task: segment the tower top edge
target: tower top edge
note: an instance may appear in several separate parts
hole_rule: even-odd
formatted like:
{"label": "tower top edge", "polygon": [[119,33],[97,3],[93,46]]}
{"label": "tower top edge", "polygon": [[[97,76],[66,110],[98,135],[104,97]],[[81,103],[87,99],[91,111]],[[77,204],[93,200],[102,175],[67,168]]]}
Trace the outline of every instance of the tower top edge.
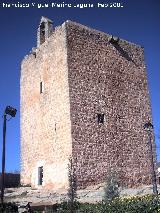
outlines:
{"label": "tower top edge", "polygon": [[53,23],[53,21],[47,17],[43,16],[42,16],[40,21],[40,25],[42,22],[46,22]]}

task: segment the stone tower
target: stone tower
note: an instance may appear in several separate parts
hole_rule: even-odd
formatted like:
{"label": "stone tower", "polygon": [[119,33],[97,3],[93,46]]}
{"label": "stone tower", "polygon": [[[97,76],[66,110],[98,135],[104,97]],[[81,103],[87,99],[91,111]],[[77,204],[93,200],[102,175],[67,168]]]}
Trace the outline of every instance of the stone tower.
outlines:
{"label": "stone tower", "polygon": [[66,21],[60,26],[54,28],[51,21],[43,16],[38,29],[37,44],[37,48],[33,48],[31,53],[23,59],[21,67],[21,180],[21,184],[56,189],[68,187],[68,168],[69,158],[72,157],[76,175],[78,188],[84,188],[87,186],[103,182],[107,174],[112,170],[117,173],[120,186],[125,183],[129,187],[145,184],[150,184],[150,154],[148,150],[147,137],[146,133],[143,127],[146,122],[151,120],[151,113],[144,58],[144,52],[142,47],[118,38],[71,21]]}

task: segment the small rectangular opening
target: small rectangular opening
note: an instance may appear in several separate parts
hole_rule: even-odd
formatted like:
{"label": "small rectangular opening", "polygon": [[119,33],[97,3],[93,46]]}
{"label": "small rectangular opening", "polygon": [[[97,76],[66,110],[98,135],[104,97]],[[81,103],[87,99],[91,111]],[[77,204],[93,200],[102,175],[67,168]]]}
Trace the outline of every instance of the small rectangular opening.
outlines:
{"label": "small rectangular opening", "polygon": [[43,21],[40,26],[40,44],[44,43],[45,41],[45,24]]}
{"label": "small rectangular opening", "polygon": [[43,166],[39,167],[38,168],[38,185],[42,185],[43,181]]}
{"label": "small rectangular opening", "polygon": [[34,57],[36,58],[36,52],[33,52]]}
{"label": "small rectangular opening", "polygon": [[41,80],[40,85],[40,94],[43,93],[43,82]]}
{"label": "small rectangular opening", "polygon": [[100,113],[98,113],[97,116],[98,120],[98,124],[101,124],[99,123],[103,124],[104,122],[104,114]]}

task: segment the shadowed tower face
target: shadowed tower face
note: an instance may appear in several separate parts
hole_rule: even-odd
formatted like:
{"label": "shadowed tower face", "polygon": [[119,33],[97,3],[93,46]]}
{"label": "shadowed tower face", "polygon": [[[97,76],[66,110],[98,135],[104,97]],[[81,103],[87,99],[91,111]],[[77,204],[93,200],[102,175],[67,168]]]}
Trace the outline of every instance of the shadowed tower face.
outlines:
{"label": "shadowed tower face", "polygon": [[109,35],[70,21],[67,21],[54,29],[52,25],[52,21],[47,18],[42,17],[38,30],[37,37],[37,48],[32,49],[32,52],[23,59],[21,67],[21,183],[25,185],[30,184],[34,187],[42,187],[54,189],[68,188],[68,168],[69,158],[72,157],[77,181],[78,188],[84,188],[90,185],[97,184],[103,182],[107,174],[112,170],[116,172],[120,185],[135,186],[145,184],[150,184],[150,160],[147,142],[147,136],[143,127],[145,122],[151,119],[151,114],[144,59],[143,49],[139,46]]}

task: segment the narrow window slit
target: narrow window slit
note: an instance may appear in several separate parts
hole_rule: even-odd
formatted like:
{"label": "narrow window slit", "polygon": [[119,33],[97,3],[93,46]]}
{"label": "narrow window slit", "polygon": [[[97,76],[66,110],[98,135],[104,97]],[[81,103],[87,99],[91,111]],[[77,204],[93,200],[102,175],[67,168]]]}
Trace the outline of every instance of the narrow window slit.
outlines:
{"label": "narrow window slit", "polygon": [[39,167],[38,168],[38,185],[42,185],[43,181],[43,166]]}
{"label": "narrow window slit", "polygon": [[40,94],[43,93],[43,88],[44,90],[43,86],[43,82],[41,80],[40,85]]}
{"label": "narrow window slit", "polygon": [[104,122],[104,114],[100,113],[97,114],[98,124],[103,124]]}

